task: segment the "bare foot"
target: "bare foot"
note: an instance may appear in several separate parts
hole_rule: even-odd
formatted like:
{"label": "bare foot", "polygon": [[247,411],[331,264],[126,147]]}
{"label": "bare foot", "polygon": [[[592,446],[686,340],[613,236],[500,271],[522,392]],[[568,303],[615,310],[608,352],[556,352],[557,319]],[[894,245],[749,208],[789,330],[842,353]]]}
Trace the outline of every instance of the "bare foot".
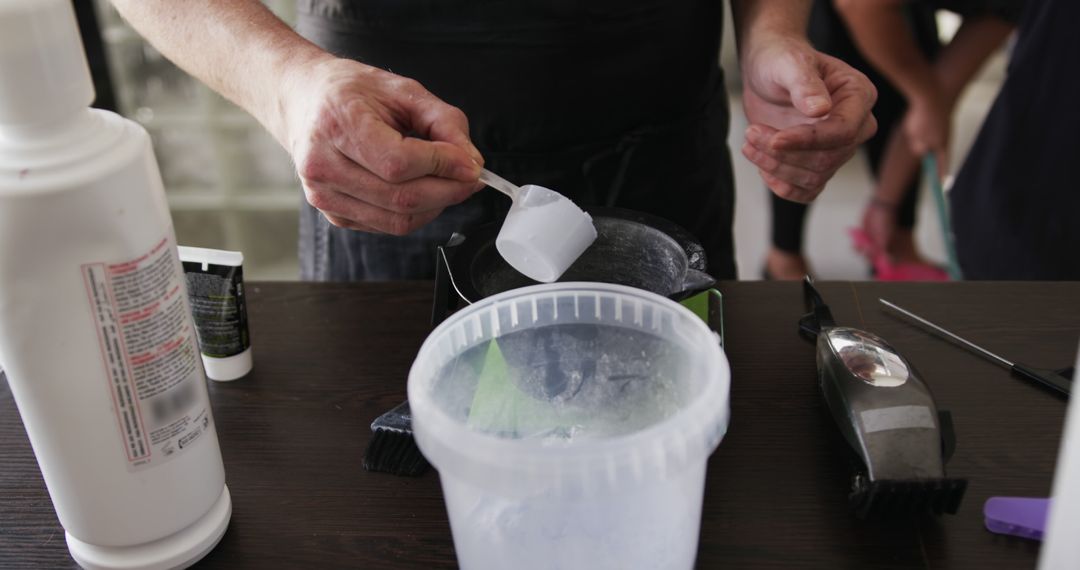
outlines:
{"label": "bare foot", "polygon": [[772,279],[777,280],[801,280],[809,271],[809,267],[803,255],[795,254],[771,247],[767,255],[765,267],[767,275]]}
{"label": "bare foot", "polygon": [[888,252],[891,259],[896,263],[931,265],[935,265],[934,263],[923,257],[916,247],[914,238],[913,231],[909,229],[897,229],[893,234],[889,245]]}

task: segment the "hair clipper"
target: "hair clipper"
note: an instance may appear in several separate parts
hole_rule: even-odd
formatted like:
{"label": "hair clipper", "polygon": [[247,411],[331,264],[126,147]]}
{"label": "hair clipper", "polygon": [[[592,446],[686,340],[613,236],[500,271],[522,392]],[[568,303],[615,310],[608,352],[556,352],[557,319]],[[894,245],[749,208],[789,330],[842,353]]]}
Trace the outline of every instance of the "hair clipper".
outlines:
{"label": "hair clipper", "polygon": [[800,333],[815,342],[819,385],[826,404],[840,431],[861,462],[853,477],[849,498],[856,515],[861,518],[876,518],[916,512],[956,513],[967,486],[966,480],[946,477],[944,466],[956,444],[949,413],[938,410],[929,388],[906,359],[880,337],[862,330],[836,325],[830,311],[808,277],[804,282],[804,290],[810,311],[799,320]]}

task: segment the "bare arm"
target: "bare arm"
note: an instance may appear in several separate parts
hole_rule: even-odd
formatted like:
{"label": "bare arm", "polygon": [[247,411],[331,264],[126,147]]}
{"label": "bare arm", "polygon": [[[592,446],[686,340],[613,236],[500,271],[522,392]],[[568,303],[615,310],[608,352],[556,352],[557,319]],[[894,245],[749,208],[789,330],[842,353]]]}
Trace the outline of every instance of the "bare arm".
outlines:
{"label": "bare arm", "polygon": [[938,85],[931,64],[920,50],[904,12],[908,0],[835,0],[835,6],[845,22],[860,53],[900,91],[909,101],[937,89]]}
{"label": "bare arm", "polygon": [[872,135],[877,127],[870,111],[876,98],[876,91],[866,77],[843,62],[815,50],[809,45],[805,34],[810,2],[790,0],[731,0],[743,78],[743,105],[750,123],[742,153],[759,168],[759,173],[772,191],[785,199],[807,202],[815,198],[838,168],[854,154],[856,147]]}
{"label": "bare arm", "polygon": [[996,17],[986,16],[965,19],[959,30],[947,46],[943,49],[934,63],[934,72],[946,95],[955,101],[993,53],[1002,46],[1005,40],[1014,28],[1013,24]]}
{"label": "bare arm", "polygon": [[768,2],[757,0],[732,0],[731,4],[737,43],[741,55],[745,50],[745,46],[752,44],[758,35],[773,34],[805,38],[811,4],[809,0],[787,0],[780,2]]}
{"label": "bare arm", "polygon": [[941,53],[937,61],[933,63],[921,52],[904,14],[905,0],[833,0],[846,24],[861,54],[904,95],[909,107],[903,126],[910,152],[917,156],[930,152],[936,152],[940,164],[947,164],[952,110],[963,88],[971,79],[985,60],[1007,35],[1011,25],[994,17],[968,18],[955,38]]}
{"label": "bare arm", "polygon": [[278,140],[284,143],[284,132],[281,93],[289,79],[289,71],[333,58],[328,54],[299,36],[257,0],[237,0],[226,2],[207,0],[187,0],[180,2],[165,0],[112,0],[118,11],[164,55],[179,66],[256,117]]}
{"label": "bare arm", "polygon": [[[994,17],[967,18],[950,43],[944,47],[933,64],[934,77],[951,109],[963,91],[994,51],[1000,47],[1012,29],[1012,25],[1005,21]],[[878,187],[875,195],[878,207],[894,206],[900,203],[906,188],[919,168],[920,158],[911,152],[909,145],[904,144],[903,133],[897,130],[890,137],[882,162]],[[947,172],[948,164],[941,164],[942,176]]]}
{"label": "bare arm", "polygon": [[[308,201],[335,225],[365,231],[405,234],[435,218],[445,207],[461,201],[481,186],[476,183],[482,158],[469,139],[467,120],[461,111],[439,100],[416,82],[357,62],[337,58],[300,37],[256,0],[112,0],[122,15],[169,59],[254,115],[293,156]],[[416,131],[427,140],[404,135]]]}
{"label": "bare arm", "polygon": [[[934,77],[949,109],[953,108],[963,91],[992,53],[999,48],[1012,29],[1012,25],[1005,21],[994,17],[967,18],[951,42],[944,47],[933,64]],[[864,213],[863,226],[875,244],[882,248],[886,248],[895,230],[896,211],[909,185],[920,169],[920,158],[912,150],[902,129],[896,129],[890,134],[880,166],[878,180],[873,199]],[[944,161],[938,164],[942,177],[947,173],[949,165]],[[911,122],[918,124],[927,123],[929,119],[916,119]],[[951,113],[942,120],[951,121]],[[919,113],[918,109],[912,109],[909,113]]]}

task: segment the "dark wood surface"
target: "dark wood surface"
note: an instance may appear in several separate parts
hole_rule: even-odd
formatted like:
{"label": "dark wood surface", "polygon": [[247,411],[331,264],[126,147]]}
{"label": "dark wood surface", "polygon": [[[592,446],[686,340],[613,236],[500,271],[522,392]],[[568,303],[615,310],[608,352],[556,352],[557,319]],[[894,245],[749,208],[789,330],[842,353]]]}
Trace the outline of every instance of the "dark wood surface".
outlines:
{"label": "dark wood surface", "polygon": [[[1066,404],[1055,396],[1011,378],[1007,372],[882,312],[875,301],[883,296],[1013,359],[1042,367],[1072,365],[1080,332],[1080,283],[984,283],[928,284],[826,283],[819,285],[838,321],[879,333],[908,357],[932,386],[940,407],[952,410],[959,442],[948,472],[971,481],[959,515],[884,523],[857,522],[847,514],[845,499],[849,472],[845,451],[816,393],[812,347],[796,334],[795,322],[804,309],[797,283],[724,283],[728,353],[732,369],[732,420],[729,433],[709,462],[698,562],[699,568],[1033,568],[1039,544],[990,534],[982,526],[981,504],[991,495],[1048,495]],[[252,375],[232,383],[211,383],[211,395],[235,512],[223,542],[200,563],[204,568],[449,568],[457,565],[436,472],[412,479],[365,472],[360,465],[372,418],[404,399],[406,372],[428,329],[431,289],[428,283],[350,284],[252,283],[248,304],[256,365]],[[5,379],[0,386],[0,568],[73,566]]]}

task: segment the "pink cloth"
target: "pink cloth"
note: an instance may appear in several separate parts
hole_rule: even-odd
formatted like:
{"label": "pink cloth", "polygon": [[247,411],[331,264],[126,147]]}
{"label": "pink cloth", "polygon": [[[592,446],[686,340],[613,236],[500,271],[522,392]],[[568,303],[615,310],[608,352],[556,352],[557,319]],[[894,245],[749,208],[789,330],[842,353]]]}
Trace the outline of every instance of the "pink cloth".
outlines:
{"label": "pink cloth", "polygon": [[875,279],[881,281],[948,281],[949,277],[945,270],[929,264],[913,263],[896,263],[883,251],[878,248],[862,228],[851,228],[849,232],[855,249],[869,258],[875,271]]}

